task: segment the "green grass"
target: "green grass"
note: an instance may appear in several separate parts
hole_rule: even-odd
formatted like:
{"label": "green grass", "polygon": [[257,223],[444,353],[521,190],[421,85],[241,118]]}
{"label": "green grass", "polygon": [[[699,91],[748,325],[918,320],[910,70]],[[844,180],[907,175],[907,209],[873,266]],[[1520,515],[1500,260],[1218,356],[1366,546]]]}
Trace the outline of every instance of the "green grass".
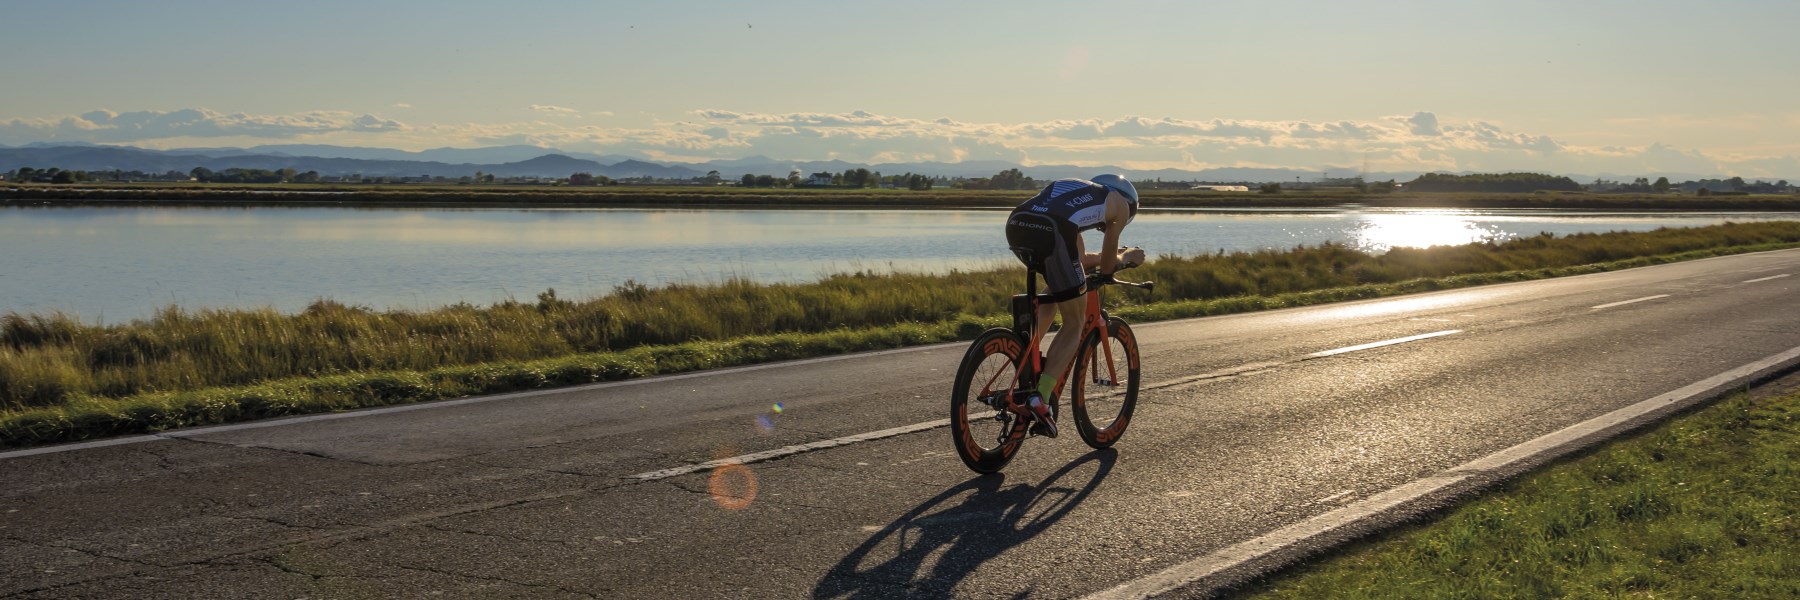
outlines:
{"label": "green grass", "polygon": [[1514,598],[1580,597],[1685,598],[1800,598],[1800,448],[1800,392],[1771,397],[1739,395],[1634,436],[1609,443],[1582,456],[1529,474],[1427,523],[1406,527],[1356,544],[1328,558],[1299,566],[1243,589],[1237,597],[1274,598]]}
{"label": "green grass", "polygon": [[[298,315],[262,310],[161,310],[154,318],[113,325],[90,324],[62,314],[0,316],[0,444],[14,446],[278,415],[434,399],[970,338],[985,326],[1006,322],[1006,298],[1023,285],[1020,268],[943,274],[841,274],[808,284],[761,284],[736,279],[715,285],[621,286],[607,296],[576,301],[545,292],[534,302],[506,302],[488,307],[457,305],[429,311],[377,311],[320,300]],[[1160,257],[1132,274],[1159,282],[1154,296],[1125,290],[1106,296],[1115,314],[1141,321],[1230,313],[1610,270],[1732,253],[1800,246],[1800,222],[1767,222],[1647,232],[1540,236],[1493,244],[1398,250],[1375,256],[1337,245],[1186,257]]]}

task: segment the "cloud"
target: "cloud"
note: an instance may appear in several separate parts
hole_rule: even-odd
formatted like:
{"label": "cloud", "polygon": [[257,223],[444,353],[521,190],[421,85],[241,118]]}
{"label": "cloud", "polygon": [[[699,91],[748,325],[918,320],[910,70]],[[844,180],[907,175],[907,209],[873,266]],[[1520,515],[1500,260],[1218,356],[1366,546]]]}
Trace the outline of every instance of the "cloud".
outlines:
{"label": "cloud", "polygon": [[920,120],[880,116],[859,110],[848,113],[825,113],[809,112],[778,114],[741,113],[725,110],[697,110],[689,113],[711,121],[733,123],[743,125],[843,127],[888,127],[921,125],[927,123]]}
{"label": "cloud", "polygon": [[413,108],[413,105],[408,103],[396,103],[393,107],[403,109],[408,109]]}
{"label": "cloud", "polygon": [[1106,138],[1199,137],[1222,138],[1249,138],[1266,140],[1281,132],[1256,122],[1222,120],[1194,121],[1169,118],[1156,119],[1134,116],[1118,119],[1061,120],[1019,126],[1014,132],[1028,136],[1043,136],[1076,140],[1092,140]]}
{"label": "cloud", "polygon": [[1410,126],[1410,131],[1413,135],[1424,136],[1438,136],[1443,134],[1439,126],[1438,119],[1434,113],[1420,111],[1405,120]]}
{"label": "cloud", "polygon": [[1287,135],[1296,138],[1334,139],[1339,140],[1375,140],[1393,132],[1375,124],[1367,124],[1348,121],[1339,122],[1316,124],[1308,122],[1300,122],[1287,129]]}
{"label": "cloud", "polygon": [[227,114],[201,108],[170,111],[137,111],[120,113],[107,110],[99,110],[53,120],[35,120],[15,119],[0,121],[0,140],[112,142],[134,142],[170,138],[199,138],[244,137],[282,139],[342,132],[394,132],[408,130],[408,125],[374,115],[337,111],[316,111],[287,115],[251,115],[243,113]]}
{"label": "cloud", "polygon": [[1718,170],[1721,165],[1698,151],[1684,151],[1657,143],[1628,155],[1638,164],[1651,169],[1674,171],[1703,172]]}
{"label": "cloud", "polygon": [[[549,118],[497,123],[406,123],[372,114],[326,110],[284,115],[230,114],[200,108],[169,111],[96,111],[53,119],[0,119],[0,145],[47,141],[76,141],[168,147],[198,141],[225,143],[305,138],[309,142],[421,149],[446,146],[521,145],[688,161],[761,155],[793,160],[840,159],[857,163],[998,160],[1025,164],[1115,165],[1131,169],[1249,166],[1355,171],[1366,165],[1374,171],[1475,170],[1520,170],[1571,173],[1735,173],[1748,176],[1799,178],[1792,145],[1728,152],[1650,145],[1577,146],[1541,133],[1517,131],[1499,123],[1477,120],[1441,120],[1432,112],[1327,121],[1214,119],[1138,116],[1017,122],[969,122],[946,118],[919,119],[860,111],[763,113],[716,109],[693,110],[672,121],[634,114],[631,126],[576,125],[574,120]],[[530,105],[533,112],[546,116],[611,115],[546,105]]]}
{"label": "cloud", "polygon": [[1781,178],[1800,177],[1800,158],[1793,156],[1750,159],[1734,164],[1727,174],[1740,176],[1748,178],[1759,178],[1773,181]]}

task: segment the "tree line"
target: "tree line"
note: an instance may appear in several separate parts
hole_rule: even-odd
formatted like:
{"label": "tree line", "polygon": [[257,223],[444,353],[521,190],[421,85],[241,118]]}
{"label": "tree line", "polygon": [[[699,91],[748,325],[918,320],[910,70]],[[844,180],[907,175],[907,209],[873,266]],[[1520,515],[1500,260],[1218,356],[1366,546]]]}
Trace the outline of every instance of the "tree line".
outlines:
{"label": "tree line", "polygon": [[137,170],[101,170],[97,171],[67,170],[56,168],[38,169],[30,167],[23,167],[0,173],[0,177],[7,181],[45,183],[74,183],[105,180],[122,181],[186,181],[190,178],[189,174],[176,170],[172,170],[161,173],[154,173]]}
{"label": "tree line", "polygon": [[273,169],[254,169],[232,168],[216,171],[203,167],[197,167],[188,172],[195,181],[211,183],[317,183],[321,181],[321,175],[316,171],[299,172],[291,168]]}
{"label": "tree line", "polygon": [[1776,194],[1793,193],[1800,190],[1784,179],[1771,183],[1760,180],[1748,183],[1741,177],[1733,177],[1725,179],[1705,179],[1680,183],[1678,189],[1684,192],[1702,193],[1707,192],[1713,193]]}
{"label": "tree line", "polygon": [[1674,184],[1665,176],[1653,180],[1641,176],[1628,183],[1598,178],[1590,184],[1582,185],[1567,177],[1533,173],[1478,174],[1458,175],[1429,173],[1403,185],[1407,191],[1440,192],[1504,192],[1523,193],[1539,191],[1582,191],[1606,193],[1665,193],[1676,192],[1703,195],[1764,194],[1782,194],[1793,193],[1800,190],[1784,179],[1772,183],[1760,180],[1748,181],[1741,177],[1692,180]]}
{"label": "tree line", "polygon": [[[786,178],[778,178],[772,175],[758,175],[746,173],[738,180],[741,187],[832,187],[855,188],[887,187],[919,191],[932,189],[942,178],[908,172],[900,175],[887,175],[864,168],[858,168],[835,173],[831,172],[818,172],[804,178],[799,170],[790,171]],[[715,183],[719,181],[717,171],[710,171],[702,181]]]}
{"label": "tree line", "polygon": [[[716,169],[701,177],[677,178],[638,177],[617,179],[579,171],[565,178],[501,176],[478,171],[472,176],[325,176],[315,171],[298,172],[291,168],[276,169],[232,168],[216,171],[200,166],[185,172],[173,170],[161,173],[127,170],[91,171],[22,167],[0,174],[4,181],[61,184],[101,181],[191,181],[234,184],[327,183],[395,184],[400,183],[427,183],[473,185],[498,183],[583,186],[679,184],[720,185],[727,183]],[[1666,176],[1651,180],[1641,176],[1628,183],[1600,178],[1585,186],[1568,177],[1536,173],[1457,174],[1427,173],[1401,185],[1392,180],[1365,182],[1359,178],[1347,179],[1358,193],[1389,193],[1395,191],[1521,193],[1544,191],[1582,191],[1606,193],[1683,193],[1703,195],[1785,194],[1800,192],[1800,188],[1783,179],[1772,183],[1760,180],[1748,181],[1741,177],[1692,180],[1674,184]],[[1018,168],[1003,170],[990,177],[958,178],[910,173],[887,175],[861,167],[840,172],[820,172],[805,176],[797,169],[784,176],[746,174],[734,182],[741,187],[780,188],[815,187],[928,190],[938,187],[972,190],[1035,190],[1047,183],[1026,175]],[[1194,183],[1156,180],[1133,182],[1141,189],[1188,189]],[[1267,194],[1284,192],[1280,182],[1242,184]]]}
{"label": "tree line", "polygon": [[1459,175],[1435,173],[1427,173],[1404,185],[1404,190],[1422,192],[1496,192],[1529,193],[1539,191],[1582,191],[1582,186],[1569,177],[1534,173],[1512,172],[1513,173]]}

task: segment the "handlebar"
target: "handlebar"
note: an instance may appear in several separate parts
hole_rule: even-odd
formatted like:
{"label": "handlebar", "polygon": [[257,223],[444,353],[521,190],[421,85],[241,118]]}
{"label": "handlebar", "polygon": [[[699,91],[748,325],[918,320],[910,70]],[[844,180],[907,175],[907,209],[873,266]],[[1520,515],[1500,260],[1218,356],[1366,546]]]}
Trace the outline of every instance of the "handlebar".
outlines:
{"label": "handlebar", "polygon": [[[1094,289],[1104,285],[1114,284],[1137,288],[1152,292],[1154,288],[1154,281],[1138,282],[1133,282],[1117,280],[1114,276],[1120,271],[1142,265],[1136,264],[1127,266],[1122,263],[1116,264],[1114,274],[1103,275],[1098,273],[1098,267],[1086,272],[1088,289]],[[1125,247],[1120,250],[1130,249],[1133,247]]]}
{"label": "handlebar", "polygon": [[1113,274],[1109,274],[1089,273],[1087,279],[1087,284],[1090,289],[1105,285],[1113,284],[1120,285],[1142,289],[1148,291],[1153,291],[1155,285],[1153,281],[1137,282],[1122,281],[1115,278]]}

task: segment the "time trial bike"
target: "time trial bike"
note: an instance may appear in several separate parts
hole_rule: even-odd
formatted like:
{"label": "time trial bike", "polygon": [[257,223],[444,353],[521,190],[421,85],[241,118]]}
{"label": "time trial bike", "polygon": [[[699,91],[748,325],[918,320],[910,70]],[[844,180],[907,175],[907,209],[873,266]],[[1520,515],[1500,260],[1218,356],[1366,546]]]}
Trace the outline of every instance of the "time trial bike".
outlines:
{"label": "time trial bike", "polygon": [[[965,353],[956,376],[950,405],[952,434],[957,453],[970,470],[985,474],[999,471],[1014,457],[1025,439],[1032,437],[1031,428],[1036,416],[1024,404],[1034,390],[1045,360],[1040,349],[1042,340],[1033,336],[1036,314],[1042,298],[1036,293],[1036,273],[1027,271],[1026,293],[1012,296],[1013,327],[991,328],[979,334]],[[1133,412],[1140,381],[1140,360],[1135,339],[1129,324],[1101,309],[1101,288],[1118,284],[1152,291],[1154,282],[1133,283],[1090,272],[1087,277],[1085,319],[1077,327],[1066,323],[1058,335],[1079,335],[1081,341],[1070,370],[1060,374],[1048,402],[1053,416],[1061,423],[1059,401],[1065,385],[1069,383],[1069,402],[1075,427],[1083,441],[1097,450],[1111,447],[1125,432]]]}

